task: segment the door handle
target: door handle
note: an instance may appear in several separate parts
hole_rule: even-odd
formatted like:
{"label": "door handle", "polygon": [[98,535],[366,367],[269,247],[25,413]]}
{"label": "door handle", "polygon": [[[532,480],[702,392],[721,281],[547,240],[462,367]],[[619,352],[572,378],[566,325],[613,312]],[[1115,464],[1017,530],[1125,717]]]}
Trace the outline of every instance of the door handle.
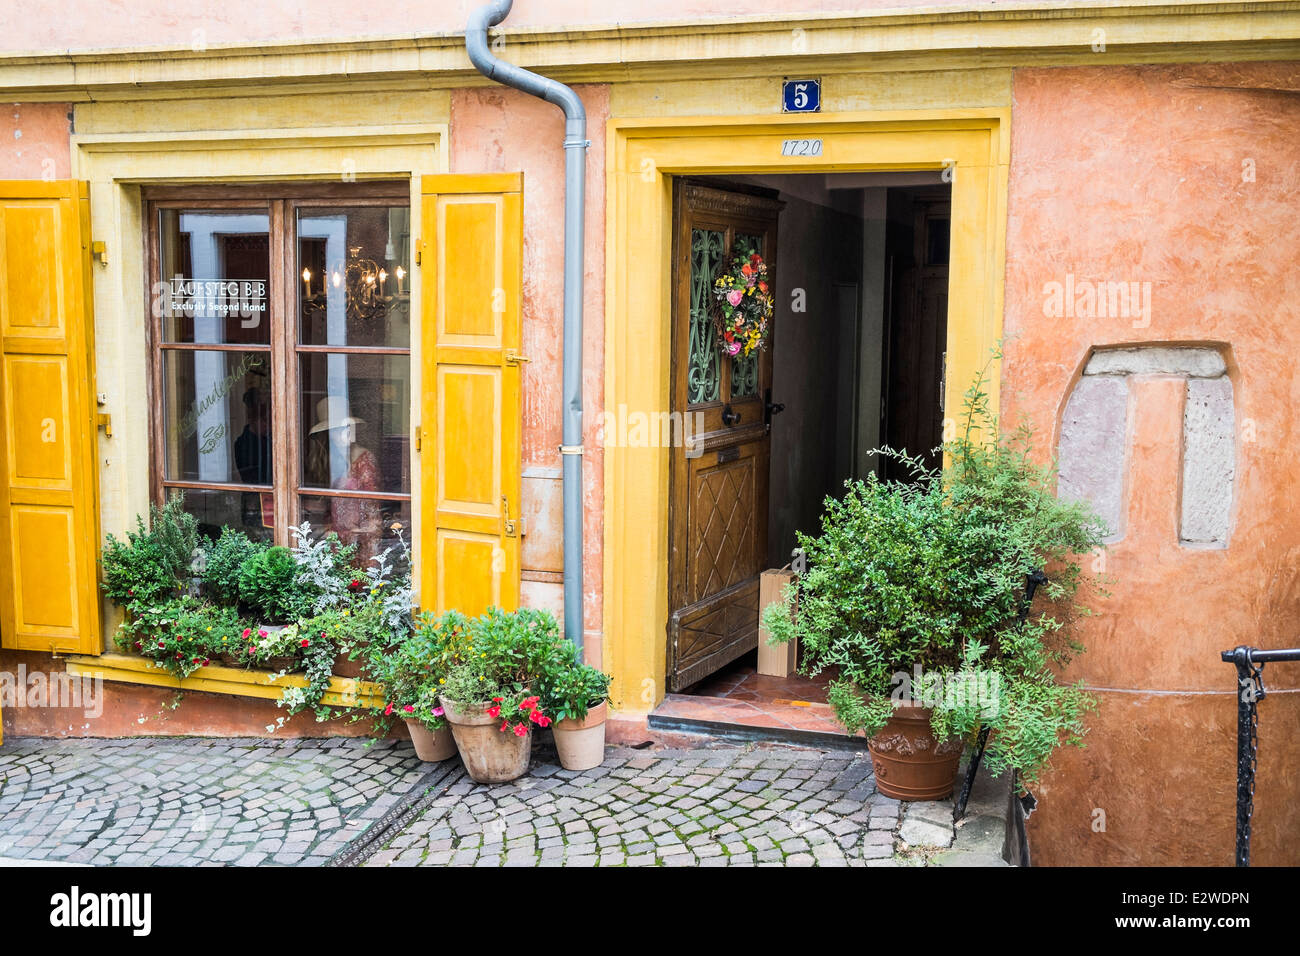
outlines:
{"label": "door handle", "polygon": [[785,408],[784,403],[773,403],[771,399],[772,393],[770,388],[765,391],[764,400],[765,424],[770,427],[772,418],[776,414],[781,413]]}
{"label": "door handle", "polygon": [[741,414],[732,410],[729,404],[725,406],[721,416],[722,422],[729,427],[733,427],[741,421]]}
{"label": "door handle", "polygon": [[517,532],[516,521],[511,519],[509,505],[508,496],[502,495],[504,534],[505,537],[517,537]]}

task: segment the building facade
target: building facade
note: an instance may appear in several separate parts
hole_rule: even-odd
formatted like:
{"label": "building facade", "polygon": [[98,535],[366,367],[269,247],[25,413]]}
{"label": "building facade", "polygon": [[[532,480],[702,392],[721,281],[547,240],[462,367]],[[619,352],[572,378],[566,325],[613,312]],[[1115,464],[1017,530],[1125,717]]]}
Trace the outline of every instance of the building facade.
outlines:
{"label": "building facade", "polygon": [[[727,655],[724,619],[751,600],[721,557],[746,549],[758,567],[779,567],[835,482],[855,472],[916,393],[935,396],[899,428],[950,418],[998,341],[994,394],[1004,420],[1031,419],[1073,493],[1092,499],[1113,529],[1104,569],[1116,581],[1069,672],[1100,698],[1086,749],[1061,754],[1039,792],[1029,835],[1041,863],[1220,863],[1229,859],[1233,821],[1236,697],[1225,648],[1293,646],[1300,613],[1300,529],[1289,452],[1300,438],[1295,210],[1300,178],[1300,13],[1291,3],[879,3],[786,0],[769,12],[730,2],[573,2],[520,2],[491,40],[494,55],[574,86],[588,114],[583,362],[583,641],[587,659],[613,674],[611,706],[632,735],[668,692]],[[346,530],[364,554],[382,549],[393,521],[410,527],[422,606],[530,605],[562,611],[561,452],[563,117],[554,106],[481,77],[464,54],[470,3],[314,4],[308,13],[178,0],[87,16],[67,0],[35,19],[8,13],[0,46],[3,307],[7,557],[0,669],[107,674],[104,713],[92,726],[57,709],[5,708],[10,735],[256,734],[275,721],[274,693],[248,682],[198,679],[177,709],[173,683],[110,649],[115,612],[96,590],[98,547],[173,489],[185,490],[207,526],[240,525],[281,543],[301,520]],[[687,342],[693,237],[757,235],[770,204],[779,302],[773,369],[702,371]],[[1298,676],[1279,666],[1267,674],[1256,807],[1256,862],[1296,863]],[[772,438],[741,489],[727,449],[705,445],[699,477],[656,421],[697,408],[728,415]],[[907,357],[890,328],[937,328],[926,355]],[[739,527],[717,518],[723,493],[762,516]],[[817,111],[783,97],[784,82],[817,80]],[[915,312],[893,315],[887,297],[894,279],[917,291]],[[681,577],[673,566],[683,541],[709,552]],[[343,301],[327,288],[360,281],[378,289]],[[303,719],[281,732],[355,733]],[[890,254],[915,245],[914,269],[896,273]],[[894,363],[840,361],[878,353],[889,340]],[[786,403],[789,425],[763,404]]]}

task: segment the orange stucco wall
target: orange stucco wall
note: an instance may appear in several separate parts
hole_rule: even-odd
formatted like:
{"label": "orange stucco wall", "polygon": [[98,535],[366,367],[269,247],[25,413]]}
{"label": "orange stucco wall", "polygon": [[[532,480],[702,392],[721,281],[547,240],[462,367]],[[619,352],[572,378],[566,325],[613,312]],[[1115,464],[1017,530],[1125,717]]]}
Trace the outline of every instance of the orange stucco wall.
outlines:
{"label": "orange stucco wall", "polygon": [[[463,33],[471,10],[481,5],[480,0],[392,0],[371,6],[348,0],[314,0],[308,5],[295,0],[235,0],[219,5],[207,0],[108,0],[96,8],[94,17],[86,17],[84,0],[42,0],[40,16],[25,15],[19,5],[7,4],[0,10],[0,51],[173,47],[202,49],[222,44],[268,40],[286,42],[321,38],[429,35]],[[741,0],[659,0],[653,4],[635,0],[516,0],[507,25],[511,29],[605,25],[698,18],[717,20],[755,16],[761,9]],[[781,9],[784,14],[865,13],[873,10],[956,5],[960,0],[782,0]]]}
{"label": "orange stucco wall", "polygon": [[0,105],[0,175],[0,179],[51,181],[70,178],[70,108],[67,104],[51,103],[28,103]]}
{"label": "orange stucco wall", "polygon": [[[1109,549],[1105,571],[1114,577],[1111,596],[1083,632],[1088,649],[1067,674],[1091,686],[1100,702],[1085,749],[1062,754],[1038,793],[1041,807],[1030,820],[1031,848],[1039,864],[1230,864],[1235,800],[1235,672],[1218,654],[1239,644],[1278,648],[1300,644],[1300,483],[1292,463],[1300,432],[1300,382],[1295,343],[1300,335],[1300,232],[1295,227],[1300,186],[1300,68],[1293,65],[1253,65],[1019,70],[1014,83],[1005,310],[1004,416],[1029,415],[1053,448],[1062,407],[1090,347],[1126,343],[1213,343],[1230,351],[1237,421],[1234,519],[1229,546],[1215,550],[1187,548],[1177,542],[1184,384],[1160,376],[1134,382],[1130,400],[1126,535]],[[1270,695],[1261,705],[1254,853],[1257,864],[1300,863],[1294,832],[1300,824],[1300,668],[1282,664],[1264,670]],[[1064,281],[1068,273],[1080,280],[1152,282],[1150,323],[1128,318],[1045,318],[1044,284]]]}

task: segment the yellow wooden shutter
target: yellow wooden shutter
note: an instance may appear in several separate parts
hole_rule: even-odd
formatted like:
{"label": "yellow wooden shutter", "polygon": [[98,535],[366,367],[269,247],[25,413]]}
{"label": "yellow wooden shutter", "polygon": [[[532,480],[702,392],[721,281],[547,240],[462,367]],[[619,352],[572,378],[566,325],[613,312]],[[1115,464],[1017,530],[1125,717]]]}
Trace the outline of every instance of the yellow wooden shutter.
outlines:
{"label": "yellow wooden shutter", "polygon": [[0,182],[0,642],[5,648],[99,654],[101,647],[97,577],[98,543],[96,425],[93,374],[92,312],[89,273],[89,208],[86,184],[73,182]]}
{"label": "yellow wooden shutter", "polygon": [[422,273],[420,540],[418,554],[421,606],[440,613],[451,608],[475,616],[491,605],[511,610],[518,606],[520,576],[521,374],[519,361],[522,282],[522,174],[426,176],[423,180],[421,265]]}

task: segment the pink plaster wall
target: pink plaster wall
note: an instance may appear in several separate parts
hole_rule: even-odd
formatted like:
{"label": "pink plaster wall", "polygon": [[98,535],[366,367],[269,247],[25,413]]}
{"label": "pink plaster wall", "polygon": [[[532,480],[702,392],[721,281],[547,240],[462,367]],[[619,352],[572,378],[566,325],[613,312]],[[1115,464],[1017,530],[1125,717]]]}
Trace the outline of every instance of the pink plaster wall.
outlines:
{"label": "pink plaster wall", "polygon": [[[154,47],[185,48],[267,40],[287,41],[359,36],[432,35],[463,32],[471,10],[481,5],[479,0],[389,0],[381,4],[359,4],[352,0],[246,0],[107,0],[94,7],[94,16],[87,16],[85,0],[41,0],[39,15],[33,15],[31,0],[20,0],[0,5],[0,51],[75,50]],[[738,0],[661,0],[652,4],[637,0],[517,0],[506,24],[508,28],[609,25],[634,22],[753,17],[764,9]],[[783,14],[857,12],[904,7],[958,5],[962,0],[781,0]]]}
{"label": "pink plaster wall", "polygon": [[[1040,790],[1040,808],[1031,819],[1031,848],[1041,864],[1230,864],[1232,857],[1235,766],[1235,671],[1218,654],[1239,644],[1276,647],[1300,645],[1300,482],[1293,463],[1300,436],[1300,365],[1296,360],[1300,328],[1300,231],[1296,227],[1300,189],[1300,65],[1247,65],[1019,70],[1015,73],[1006,276],[1004,413],[1029,416],[1040,428],[1045,448],[1054,447],[1061,407],[1091,346],[1136,342],[1220,342],[1231,348],[1237,420],[1235,520],[1227,550],[1194,550],[1177,543],[1183,387],[1179,380],[1153,378],[1132,383],[1127,536],[1109,549],[1106,572],[1114,576],[1113,594],[1084,633],[1088,650],[1067,673],[1094,688],[1100,702],[1086,749],[1062,754]],[[1272,665],[1265,680],[1275,692],[1262,703],[1254,858],[1260,864],[1300,863],[1300,806],[1294,799],[1300,775],[1300,666]],[[1075,279],[1152,283],[1150,326],[1138,318],[1045,318],[1044,285]]]}
{"label": "pink plaster wall", "polygon": [[[452,91],[449,160],[453,173],[524,171],[524,269],[523,348],[532,361],[524,367],[523,469],[560,469],[563,312],[563,223],[564,195],[563,114],[556,106],[503,86]],[[586,193],[584,331],[584,576],[586,647],[589,660],[600,661],[602,590],[603,453],[596,436],[603,407],[603,360],[605,256],[605,128],[609,113],[609,87],[597,85],[576,87],[587,109],[589,140]],[[556,544],[562,540],[562,503],[556,480],[552,489],[540,490],[538,482],[526,481],[524,511],[532,516],[527,535]],[[562,571],[562,563],[526,570]],[[548,564],[557,556],[551,547]]]}
{"label": "pink plaster wall", "polygon": [[53,180],[70,178],[69,105],[53,103],[16,103],[0,105],[0,179],[36,179]]}

